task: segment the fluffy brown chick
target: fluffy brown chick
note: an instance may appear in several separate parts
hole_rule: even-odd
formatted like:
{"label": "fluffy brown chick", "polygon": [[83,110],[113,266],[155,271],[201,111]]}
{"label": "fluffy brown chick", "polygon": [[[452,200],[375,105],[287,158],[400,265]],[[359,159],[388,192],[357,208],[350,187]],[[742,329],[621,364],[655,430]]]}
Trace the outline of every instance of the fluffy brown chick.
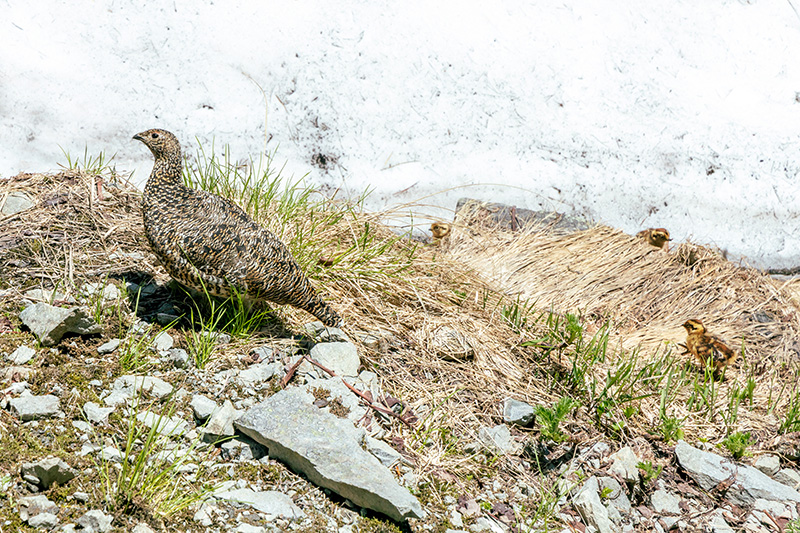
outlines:
{"label": "fluffy brown chick", "polygon": [[280,304],[288,304],[311,313],[328,326],[341,325],[341,318],[316,292],[286,246],[272,233],[259,225],[235,203],[228,199],[208,192],[187,187],[183,184],[181,150],[179,142],[173,134],[165,130],[151,129],[133,136],[151,150],[155,159],[154,167],[143,191],[143,217],[145,234],[154,252],[170,275],[185,286],[216,296],[228,297],[235,291],[249,301],[270,301]]}
{"label": "fluffy brown chick", "polygon": [[701,321],[697,319],[689,319],[682,325],[688,332],[686,343],[687,352],[692,354],[704,367],[709,361],[713,364],[715,372],[719,372],[727,366],[735,361],[737,354],[716,336],[709,334]]}
{"label": "fluffy brown chick", "polygon": [[637,233],[636,236],[642,238],[651,245],[666,251],[668,250],[668,242],[672,240],[668,230],[664,228],[648,228],[650,229],[643,230]]}
{"label": "fluffy brown chick", "polygon": [[451,228],[450,224],[442,222],[435,222],[431,224],[430,229],[432,233],[433,238],[440,240],[450,234]]}

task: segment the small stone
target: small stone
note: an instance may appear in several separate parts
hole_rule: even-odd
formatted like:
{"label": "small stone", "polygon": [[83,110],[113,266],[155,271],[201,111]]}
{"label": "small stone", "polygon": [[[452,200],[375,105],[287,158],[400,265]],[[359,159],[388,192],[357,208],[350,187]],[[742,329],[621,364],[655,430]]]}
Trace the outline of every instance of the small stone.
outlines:
{"label": "small stone", "polygon": [[17,365],[23,365],[30,361],[36,354],[35,350],[25,345],[21,345],[7,358],[12,364]]}
{"label": "small stone", "polygon": [[167,351],[167,357],[170,363],[172,363],[175,368],[181,369],[185,369],[191,367],[192,361],[188,353],[184,349],[178,348],[172,348]]}
{"label": "small stone", "polygon": [[240,414],[234,407],[230,400],[225,400],[223,406],[212,415],[201,432],[204,441],[209,442],[215,442],[225,437],[233,436],[235,432],[233,425],[234,421]]}
{"label": "small stone", "polygon": [[95,532],[102,533],[110,531],[113,517],[106,514],[99,510],[91,510],[86,513],[77,520],[77,525],[81,526],[83,529]]}
{"label": "small stone", "polygon": [[14,191],[9,194],[2,206],[1,214],[6,216],[15,214],[29,209],[35,205],[33,201],[25,194],[21,192]]}
{"label": "small stone", "polygon": [[259,460],[267,455],[267,449],[260,444],[244,436],[222,442],[220,449],[220,454],[223,460],[228,461],[242,461]]}
{"label": "small stone", "polygon": [[780,458],[774,454],[764,454],[757,457],[753,462],[753,466],[764,473],[769,476],[774,476],[780,469]]}
{"label": "small stone", "polygon": [[11,411],[23,422],[34,420],[63,417],[64,413],[60,409],[60,401],[58,397],[53,395],[49,395],[35,396],[28,393],[16,398],[12,398],[9,402]]}
{"label": "small stone", "polygon": [[785,468],[779,470],[774,476],[775,480],[796,490],[800,487],[800,475],[797,471],[792,469]]}
{"label": "small stone", "polygon": [[27,522],[31,527],[39,529],[52,529],[56,527],[58,523],[58,518],[56,514],[49,513],[47,512],[43,512],[29,518]]}
{"label": "small stone", "polygon": [[149,428],[156,427],[156,431],[160,434],[167,436],[178,437],[184,435],[188,428],[188,423],[181,419],[176,417],[169,417],[145,410],[136,415],[137,420]]}
{"label": "small stone", "polygon": [[20,511],[19,511],[20,519],[27,522],[30,517],[43,513],[57,514],[59,510],[58,506],[51,501],[44,495],[35,495],[31,496],[23,496],[19,498]]}
{"label": "small stone", "polygon": [[155,533],[153,529],[147,524],[143,522],[139,522],[132,530],[131,533]]}
{"label": "small stone", "polygon": [[83,409],[88,421],[94,424],[105,424],[108,420],[108,416],[116,409],[113,407],[107,407],[105,408],[94,402],[86,402]]}
{"label": "small stone", "polygon": [[492,428],[484,427],[479,428],[478,437],[482,444],[493,453],[500,454],[516,454],[520,452],[522,446],[517,442],[513,438],[508,427],[501,424]]}
{"label": "small stone", "polygon": [[171,335],[165,331],[161,331],[154,337],[152,343],[151,348],[159,354],[165,354],[174,346],[174,341]]}
{"label": "small stone", "polygon": [[55,346],[66,333],[74,333],[82,335],[98,334],[102,332],[102,327],[96,323],[86,310],[78,307],[66,308],[55,307],[46,303],[35,303],[25,308],[19,315],[22,321],[37,337],[44,346]]}
{"label": "small stone", "polygon": [[303,326],[308,336],[318,342],[344,342],[349,343],[351,342],[349,338],[340,328],[324,326],[319,320],[314,322],[308,323]]}
{"label": "small stone", "polygon": [[534,409],[531,405],[524,402],[509,398],[505,400],[503,414],[504,422],[508,424],[514,424],[525,427],[529,426],[533,421],[535,416]]}
{"label": "small stone", "polygon": [[50,456],[34,463],[23,463],[21,467],[21,475],[26,478],[32,478],[36,480],[35,484],[43,489],[47,490],[55,483],[63,485],[70,481],[76,476],[76,472],[64,461],[54,456]]}
{"label": "small stone", "polygon": [[402,459],[401,454],[385,442],[368,436],[365,439],[365,446],[366,450],[376,457],[382,464],[388,468],[399,463]]}
{"label": "small stone", "polygon": [[96,349],[99,354],[108,354],[114,352],[119,346],[122,340],[115,338],[104,343]]}
{"label": "small stone", "polygon": [[637,464],[641,462],[629,446],[625,446],[610,456],[609,457],[613,462],[608,471],[619,476],[628,483],[634,483],[638,482],[640,476]]}
{"label": "small stone", "polygon": [[280,371],[282,367],[281,363],[277,362],[272,362],[265,361],[254,364],[247,368],[239,372],[235,379],[237,383],[245,387],[251,387],[268,381]]}
{"label": "small stone", "polygon": [[76,492],[72,494],[74,499],[80,502],[87,502],[89,499],[89,494],[85,492],[77,491]]}
{"label": "small stone", "polygon": [[190,405],[193,411],[194,416],[199,422],[204,423],[218,408],[217,403],[203,395],[195,394],[192,398]]}
{"label": "small stone", "polygon": [[[356,346],[351,343],[343,342],[325,342],[316,344],[310,350],[310,357],[323,366],[331,370],[338,376],[356,377],[358,374],[358,369],[360,362]],[[309,373],[324,378],[329,377],[328,374],[305,360],[300,366],[298,371],[304,373]]]}
{"label": "small stone", "polygon": [[655,490],[651,496],[651,505],[658,514],[681,515],[680,503],[681,499],[677,496],[664,490]]}
{"label": "small stone", "polygon": [[602,503],[599,496],[599,485],[596,477],[591,476],[577,492],[573,498],[573,504],[575,508],[581,516],[586,524],[595,528],[601,533],[616,533],[620,531],[620,528],[610,520],[607,509]]}

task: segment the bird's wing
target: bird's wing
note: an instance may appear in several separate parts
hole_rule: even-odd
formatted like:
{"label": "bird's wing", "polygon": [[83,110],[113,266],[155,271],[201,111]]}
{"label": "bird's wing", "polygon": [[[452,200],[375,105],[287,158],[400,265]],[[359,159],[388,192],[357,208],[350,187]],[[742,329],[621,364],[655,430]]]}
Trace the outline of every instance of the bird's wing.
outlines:
{"label": "bird's wing", "polygon": [[709,343],[713,351],[713,359],[715,363],[726,364],[730,362],[736,357],[736,353],[717,337],[711,337]]}

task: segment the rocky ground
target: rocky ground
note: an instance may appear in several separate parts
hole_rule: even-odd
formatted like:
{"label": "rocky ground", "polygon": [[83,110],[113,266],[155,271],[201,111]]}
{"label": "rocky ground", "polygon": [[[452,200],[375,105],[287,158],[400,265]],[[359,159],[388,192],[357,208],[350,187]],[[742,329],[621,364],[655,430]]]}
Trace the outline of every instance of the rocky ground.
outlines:
{"label": "rocky ground", "polygon": [[[295,321],[295,329],[253,312],[240,315],[256,322],[246,335],[226,332],[219,321],[219,308],[201,306],[162,276],[84,276],[75,264],[28,283],[9,276],[0,287],[0,375],[3,381],[0,397],[0,531],[223,531],[374,532],[411,531],[451,532],[598,531],[785,531],[799,527],[800,450],[796,432],[753,429],[739,448],[675,430],[672,439],[654,431],[601,431],[581,403],[554,402],[558,395],[532,400],[530,392],[491,391],[491,403],[463,381],[446,396],[425,396],[424,389],[404,389],[399,383],[405,370],[433,388],[456,372],[479,373],[475,345],[482,332],[456,327],[433,329],[427,346],[453,363],[443,369],[416,363],[418,341],[393,331],[356,325],[325,329],[320,323]],[[29,209],[16,194],[12,210],[3,204],[5,220]],[[204,313],[201,327],[187,327],[183,321],[193,312]],[[0,247],[18,246],[17,235],[0,235]],[[5,264],[21,270],[18,256],[4,255]],[[559,365],[548,358],[536,357],[537,365]],[[462,431],[459,421],[475,429]]]}

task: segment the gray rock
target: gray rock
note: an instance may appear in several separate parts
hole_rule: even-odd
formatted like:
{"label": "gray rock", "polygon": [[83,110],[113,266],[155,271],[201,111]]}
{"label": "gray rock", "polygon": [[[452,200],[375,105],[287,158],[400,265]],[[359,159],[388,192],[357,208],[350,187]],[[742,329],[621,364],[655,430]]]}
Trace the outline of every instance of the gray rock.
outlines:
{"label": "gray rock", "polygon": [[384,466],[388,468],[399,463],[402,459],[401,454],[385,442],[368,436],[366,436],[364,442],[366,450],[376,457]]}
{"label": "gray rock", "polygon": [[775,481],[781,483],[797,490],[800,486],[800,475],[797,471],[792,469],[785,468],[778,471],[774,476]]}
{"label": "gray rock", "polygon": [[55,307],[46,303],[35,303],[25,308],[19,315],[22,321],[37,337],[44,346],[55,346],[66,333],[74,333],[82,335],[98,334],[102,332],[102,327],[96,323],[92,317],[83,309],[78,307],[66,308]]}
{"label": "gray rock", "polygon": [[104,303],[117,301],[121,296],[120,290],[112,283],[89,282],[84,284],[81,288],[82,295],[89,297],[100,296]]}
{"label": "gray rock", "polygon": [[34,495],[32,496],[23,496],[19,498],[19,511],[20,519],[27,522],[29,518],[42,513],[57,514],[59,510],[58,506],[51,501],[44,495]]}
{"label": "gray rock", "polygon": [[267,531],[264,527],[256,526],[243,522],[238,524],[236,528],[234,529],[234,533],[267,533]]}
{"label": "gray rock", "polygon": [[665,490],[656,490],[651,495],[651,506],[658,514],[679,515],[682,513],[679,505],[681,500],[679,497]]}
{"label": "gray rock", "polygon": [[25,345],[21,345],[10,355],[6,358],[13,364],[16,365],[23,365],[30,361],[36,354],[35,350]]}
{"label": "gray rock", "polygon": [[529,426],[533,421],[535,416],[534,409],[531,405],[521,401],[509,398],[504,401],[503,419],[506,424],[514,424],[525,427]]}
{"label": "gray rock", "polygon": [[202,423],[209,419],[218,408],[217,403],[203,395],[194,394],[190,403],[195,418]]}
{"label": "gray rock", "polygon": [[155,533],[155,531],[147,524],[143,522],[139,522],[132,530],[131,533]]}
{"label": "gray rock", "polygon": [[60,402],[58,397],[51,395],[34,396],[27,392],[17,398],[9,399],[9,405],[12,412],[23,422],[34,420],[63,417],[64,413],[60,409]]}
{"label": "gray rock", "polygon": [[[358,375],[358,368],[360,364],[360,359],[358,355],[356,346],[350,343],[344,342],[329,342],[325,343],[319,343],[313,346],[310,352],[310,357],[322,365],[331,370],[338,376],[345,376],[354,377]],[[324,378],[328,377],[327,373],[306,361],[300,365],[298,371],[304,373],[309,373]]]}
{"label": "gray rock", "polygon": [[600,477],[598,480],[600,491],[605,490],[609,493],[605,500],[608,502],[608,507],[612,507],[621,513],[630,513],[632,507],[629,499],[624,489],[616,479],[611,477]]}
{"label": "gray rock", "polygon": [[678,461],[682,468],[705,490],[710,490],[723,481],[733,481],[726,493],[727,499],[737,505],[749,505],[759,498],[775,501],[788,501],[800,502],[800,492],[775,481],[762,472],[753,467],[746,465],[738,465],[718,455],[700,450],[689,445],[684,440],[679,440],[675,450]]}
{"label": "gray rock", "polygon": [[628,483],[636,483],[639,479],[639,472],[637,465],[641,460],[635,454],[629,446],[625,446],[616,452],[610,455],[609,459],[613,461],[609,471],[619,476]]}
{"label": "gray rock", "polygon": [[159,354],[162,355],[166,355],[168,351],[172,348],[174,344],[174,340],[171,335],[165,331],[161,331],[154,337],[152,341],[151,348]]}
{"label": "gray rock", "polygon": [[221,500],[245,504],[263,513],[290,519],[296,519],[303,518],[304,514],[299,507],[295,505],[290,497],[282,493],[275,491],[255,491],[248,488],[239,488],[220,492],[214,493],[214,497]]}
{"label": "gray rock", "polygon": [[472,533],[481,533],[485,532],[494,533],[508,533],[508,528],[499,524],[499,523],[484,516],[479,516],[469,527],[469,531]]}
{"label": "gray rock", "polygon": [[111,446],[107,446],[100,449],[100,456],[102,460],[107,461],[114,463],[121,463],[123,458],[121,452],[116,448]]}
{"label": "gray rock", "polygon": [[148,376],[143,376],[125,375],[115,380],[111,392],[103,400],[108,405],[117,405],[125,402],[129,399],[138,396],[142,391],[148,392],[157,398],[161,399],[169,395],[174,390],[172,386],[159,378]]}
{"label": "gray rock", "polygon": [[573,505],[580,515],[586,524],[595,528],[601,533],[617,533],[621,532],[621,528],[612,522],[609,517],[608,511],[601,501],[599,494],[599,484],[597,478],[592,475],[573,496]]}
{"label": "gray rock", "polygon": [[708,526],[713,533],[735,533],[735,531],[726,521],[723,515],[723,509],[714,509],[708,517]]}
{"label": "gray rock", "polygon": [[333,327],[326,327],[319,320],[314,322],[308,323],[303,326],[308,336],[318,342],[343,342],[350,343],[351,341],[347,335],[339,328]]}
{"label": "gray rock", "polygon": [[112,526],[111,525],[113,517],[106,514],[99,510],[91,510],[84,514],[77,520],[77,524],[83,528],[85,532],[90,533],[88,532],[104,533],[112,530]]}
{"label": "gray rock", "polygon": [[263,383],[269,380],[279,372],[283,368],[280,362],[269,362],[265,361],[263,362],[254,364],[247,368],[239,372],[235,379],[237,383],[245,387],[252,386]]}
{"label": "gray rock", "polygon": [[155,427],[158,433],[167,436],[178,437],[184,435],[188,429],[188,423],[177,417],[168,417],[146,410],[137,414],[136,419],[146,426],[151,429]]}
{"label": "gray rock", "polygon": [[23,463],[21,467],[21,474],[23,478],[35,480],[34,484],[45,490],[49,489],[54,483],[64,485],[76,476],[76,472],[64,461],[54,456],[50,456],[34,463]]}
{"label": "gray rock", "polygon": [[234,425],[242,432],[268,448],[271,457],[286,462],[291,468],[304,474],[315,484],[333,491],[356,504],[382,513],[397,521],[423,517],[425,513],[417,500],[397,483],[389,471],[373,456],[360,447],[362,433],[350,423],[312,405],[315,398],[303,390],[292,388],[280,391],[246,412]]}
{"label": "gray rock", "polygon": [[220,454],[223,460],[228,461],[240,461],[259,460],[267,455],[267,449],[258,443],[249,438],[244,436],[226,441],[220,445]]}
{"label": "gray rock", "polygon": [[97,352],[100,354],[106,354],[113,353],[119,346],[122,340],[115,338],[106,342],[97,348]]}
{"label": "gray rock", "polygon": [[178,348],[172,348],[167,351],[167,358],[169,361],[175,368],[182,369],[190,368],[192,365],[192,360],[189,355],[184,349]]}
{"label": "gray rock", "polygon": [[109,415],[114,411],[115,407],[100,407],[96,402],[88,402],[84,405],[83,409],[88,421],[94,424],[103,424],[107,423]]}
{"label": "gray rock", "polygon": [[479,428],[478,437],[481,443],[491,452],[499,455],[508,454],[516,454],[520,452],[522,447],[512,436],[508,427],[502,424],[490,428],[484,426]]}
{"label": "gray rock", "polygon": [[255,361],[256,362],[271,361],[275,353],[275,349],[270,346],[261,346],[253,349],[252,354],[247,356],[242,356],[248,358],[251,362]]}
{"label": "gray rock", "polygon": [[31,527],[39,529],[52,529],[56,527],[59,521],[57,515],[52,513],[44,512],[29,518],[27,522]]}
{"label": "gray rock", "polygon": [[201,430],[203,440],[207,442],[215,442],[225,437],[233,436],[235,432],[233,425],[234,420],[241,414],[236,410],[230,400],[225,400],[223,406],[214,412],[206,424]]}
{"label": "gray rock", "polygon": [[49,303],[56,301],[64,301],[68,303],[76,303],[75,299],[64,292],[54,289],[50,290],[44,289],[30,289],[24,293],[24,299]]}
{"label": "gray rock", "polygon": [[0,213],[3,215],[12,215],[27,210],[35,205],[33,201],[25,194],[21,192],[16,191],[10,193],[7,197]]}
{"label": "gray rock", "polygon": [[780,459],[777,455],[771,454],[764,454],[757,457],[753,462],[753,466],[768,476],[774,476],[780,469]]}

